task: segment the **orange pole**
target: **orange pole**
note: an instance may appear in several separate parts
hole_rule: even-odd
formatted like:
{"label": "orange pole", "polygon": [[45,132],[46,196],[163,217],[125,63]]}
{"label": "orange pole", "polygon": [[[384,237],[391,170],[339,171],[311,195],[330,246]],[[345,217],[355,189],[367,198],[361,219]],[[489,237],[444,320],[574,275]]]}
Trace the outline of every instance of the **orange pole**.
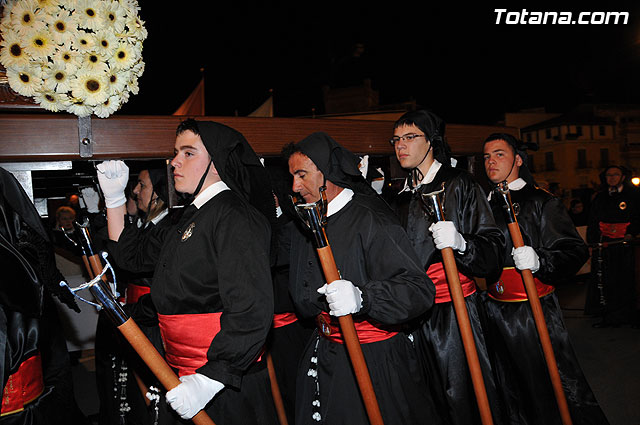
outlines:
{"label": "orange pole", "polygon": [[[364,401],[366,411],[371,425],[383,425],[383,421],[370,376],[358,338],[354,323],[351,315],[339,316],[338,320],[356,377],[359,388]],[[330,283],[341,278],[336,265],[330,246],[328,245],[317,250],[326,281]]]}
{"label": "orange pole", "polygon": [[457,266],[452,248],[448,247],[441,250],[442,257],[453,304],[470,373],[478,407],[481,419],[483,425],[492,425],[493,421],[476,347],[460,281]]}
{"label": "orange pole", "polygon": [[[546,363],[563,425],[571,425],[572,421],[559,373],[549,334],[531,270],[527,269],[521,271],[526,291],[531,307]],[[517,248],[524,246],[524,242],[522,236],[518,223],[516,221],[507,225],[514,247]]]}
{"label": "orange pole", "polygon": [[280,425],[288,425],[288,422],[283,402],[276,375],[272,357],[270,353],[267,353],[267,365],[271,386],[272,393]]}

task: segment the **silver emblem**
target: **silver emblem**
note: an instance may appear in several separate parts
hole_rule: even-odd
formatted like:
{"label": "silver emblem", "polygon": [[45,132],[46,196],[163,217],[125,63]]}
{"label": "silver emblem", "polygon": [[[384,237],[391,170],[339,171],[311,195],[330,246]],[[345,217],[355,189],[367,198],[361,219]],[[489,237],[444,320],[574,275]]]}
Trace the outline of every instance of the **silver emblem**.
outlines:
{"label": "silver emblem", "polygon": [[194,228],[195,228],[195,222],[192,222],[185,231],[184,231],[182,236],[181,241],[184,242],[192,236]]}

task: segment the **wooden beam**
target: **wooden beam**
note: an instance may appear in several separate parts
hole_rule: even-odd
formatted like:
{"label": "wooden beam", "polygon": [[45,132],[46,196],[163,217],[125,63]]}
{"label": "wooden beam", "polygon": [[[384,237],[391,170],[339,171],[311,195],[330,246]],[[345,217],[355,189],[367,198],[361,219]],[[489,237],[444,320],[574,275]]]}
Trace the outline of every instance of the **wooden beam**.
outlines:
{"label": "wooden beam", "polygon": [[[313,132],[320,131],[326,132],[355,154],[392,155],[393,150],[388,141],[391,134],[393,122],[387,121],[308,118],[198,117],[199,120],[210,120],[220,122],[236,129],[244,135],[257,153],[264,156],[277,156],[285,143],[300,140]],[[82,159],[79,154],[78,121],[76,117],[62,114],[0,114],[0,162],[19,161],[44,161]],[[172,116],[113,116],[107,119],[92,118],[93,148],[93,159],[124,158],[167,158],[172,156],[176,127],[184,117]],[[466,155],[477,153],[481,150],[481,142],[491,132],[500,131],[518,135],[517,129],[497,126],[473,126],[452,124],[447,126],[447,138],[455,154]]]}

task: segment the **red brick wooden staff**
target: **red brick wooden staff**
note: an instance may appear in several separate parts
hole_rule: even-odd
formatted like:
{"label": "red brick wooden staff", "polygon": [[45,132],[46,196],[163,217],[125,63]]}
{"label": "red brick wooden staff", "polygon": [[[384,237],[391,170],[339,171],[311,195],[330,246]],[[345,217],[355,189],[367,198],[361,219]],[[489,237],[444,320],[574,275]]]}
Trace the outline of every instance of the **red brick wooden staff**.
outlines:
{"label": "red brick wooden staff", "polygon": [[[338,317],[340,327],[364,402],[369,421],[373,425],[383,425],[382,417],[362,350],[351,314]],[[336,280],[341,279],[324,227],[326,223],[326,196],[321,187],[322,199],[314,204],[294,204],[297,212],[304,224],[312,231],[316,248],[326,281],[330,284]]]}
{"label": "red brick wooden staff", "polygon": [[[475,343],[461,285],[456,262],[452,248],[448,247],[440,250],[451,296],[459,328],[467,362],[469,368],[481,420],[483,425],[493,425],[493,420]],[[435,222],[444,221],[445,219],[440,197],[444,192],[444,188],[431,193],[422,195],[422,200],[433,217]]]}
{"label": "red brick wooden staff", "polygon": [[[170,390],[178,386],[181,382],[175,373],[140,329],[133,319],[127,316],[108,288],[99,256],[93,251],[89,231],[84,227],[76,225],[83,251],[83,262],[89,266],[88,271],[93,278],[89,290],[104,310],[109,318],[123,335],[152,372],[166,389]],[[216,425],[205,411],[201,410],[191,420],[197,425]]]}
{"label": "red brick wooden staff", "polygon": [[[566,398],[560,377],[548,330],[541,305],[536,288],[532,272],[530,269],[524,269],[521,273],[526,291],[531,307],[534,320],[538,333],[543,352],[563,425],[571,425],[572,423]],[[506,181],[497,185],[496,191],[505,203],[504,207],[507,224],[514,248],[518,248],[525,245],[523,239],[517,220],[511,199],[508,185]]]}

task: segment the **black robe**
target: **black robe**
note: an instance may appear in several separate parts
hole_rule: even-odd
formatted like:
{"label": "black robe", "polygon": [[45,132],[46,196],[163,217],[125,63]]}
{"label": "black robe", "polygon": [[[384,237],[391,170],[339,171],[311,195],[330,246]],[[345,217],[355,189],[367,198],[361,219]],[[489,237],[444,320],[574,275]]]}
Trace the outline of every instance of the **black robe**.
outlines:
{"label": "black robe", "polygon": [[[476,277],[491,278],[499,275],[502,268],[501,256],[504,240],[500,231],[496,226],[489,206],[481,188],[466,171],[442,165],[431,183],[422,185],[414,191],[403,191],[395,200],[396,209],[425,272],[433,264],[442,262],[441,252],[436,248],[429,228],[433,221],[426,211],[420,196],[440,189],[444,183],[445,191],[443,205],[445,219],[453,222],[466,241],[465,253],[454,251],[459,273],[471,278]],[[454,424],[461,425],[480,423],[474,391],[452,302],[437,303],[423,318],[416,336],[416,342],[426,373],[433,377],[430,382],[432,391],[438,403],[439,414]],[[495,423],[502,423],[502,411],[500,399],[495,384],[482,325],[483,311],[476,292],[465,298],[486,389]]]}
{"label": "black robe", "polygon": [[[638,319],[633,317],[636,309],[637,293],[635,255],[636,245],[616,243],[607,245],[601,248],[593,247],[592,274],[589,284],[585,308],[585,314],[602,314],[604,322],[613,325],[618,325],[631,322]],[[590,244],[594,244],[602,242],[619,242],[625,235],[636,236],[640,233],[640,197],[638,188],[623,185],[623,191],[610,194],[602,191],[593,200],[590,209],[587,233],[587,239]],[[602,223],[629,223],[625,233],[615,238],[602,235],[599,224]]]}
{"label": "black robe", "polygon": [[[512,424],[560,424],[561,420],[529,302],[502,302],[486,296],[486,307],[489,325],[488,332],[495,360],[494,364],[499,383]],[[518,205],[519,211],[517,217],[525,245],[532,247],[539,256],[540,268],[533,276],[549,286],[576,273],[588,258],[587,246],[577,232],[562,202],[545,191],[528,184],[521,189],[511,191],[512,202]],[[582,371],[570,341],[556,295],[553,292],[540,298],[546,322],[573,423],[599,425],[608,423],[594,396]],[[513,246],[506,223],[502,200],[493,194],[490,204],[497,222],[504,235],[506,241],[504,253],[505,267],[515,267],[511,253]],[[497,284],[488,280],[488,285]]]}
{"label": "black robe", "polygon": [[[341,276],[360,288],[363,294],[362,310],[353,317],[355,322],[367,320],[384,329],[401,330],[400,326],[424,313],[433,303],[434,287],[422,270],[405,233],[387,206],[377,197],[356,194],[342,209],[328,217],[326,232]],[[310,342],[302,359],[297,387],[296,424],[369,424],[345,345],[316,334]],[[405,333],[401,332],[389,339],[363,344],[362,348],[382,415],[385,424],[439,423],[412,342]],[[314,246],[306,233],[295,233],[292,240],[290,279],[290,288],[297,311],[305,317],[312,318],[329,309],[324,296],[317,293],[317,289],[325,284],[325,280]],[[313,374],[317,368],[318,389]],[[311,404],[317,399],[321,402],[318,407]],[[318,420],[313,418],[314,410],[319,413]]]}
{"label": "black robe", "polygon": [[[265,361],[256,362],[262,352],[273,315],[273,291],[271,282],[269,253],[270,235],[269,225],[261,214],[232,191],[224,190],[208,201],[198,209],[192,205],[186,208],[179,222],[167,231],[160,231],[148,236],[146,246],[130,244],[137,251],[130,255],[131,262],[138,264],[138,271],[148,270],[156,264],[151,291],[152,304],[160,315],[180,315],[222,312],[220,320],[221,329],[214,338],[207,353],[208,362],[195,371],[225,384],[225,388],[207,406],[206,410],[216,424],[274,424],[277,420],[271,395]],[[182,422],[169,407],[162,405],[160,423]],[[163,247],[158,256],[158,246]]]}

